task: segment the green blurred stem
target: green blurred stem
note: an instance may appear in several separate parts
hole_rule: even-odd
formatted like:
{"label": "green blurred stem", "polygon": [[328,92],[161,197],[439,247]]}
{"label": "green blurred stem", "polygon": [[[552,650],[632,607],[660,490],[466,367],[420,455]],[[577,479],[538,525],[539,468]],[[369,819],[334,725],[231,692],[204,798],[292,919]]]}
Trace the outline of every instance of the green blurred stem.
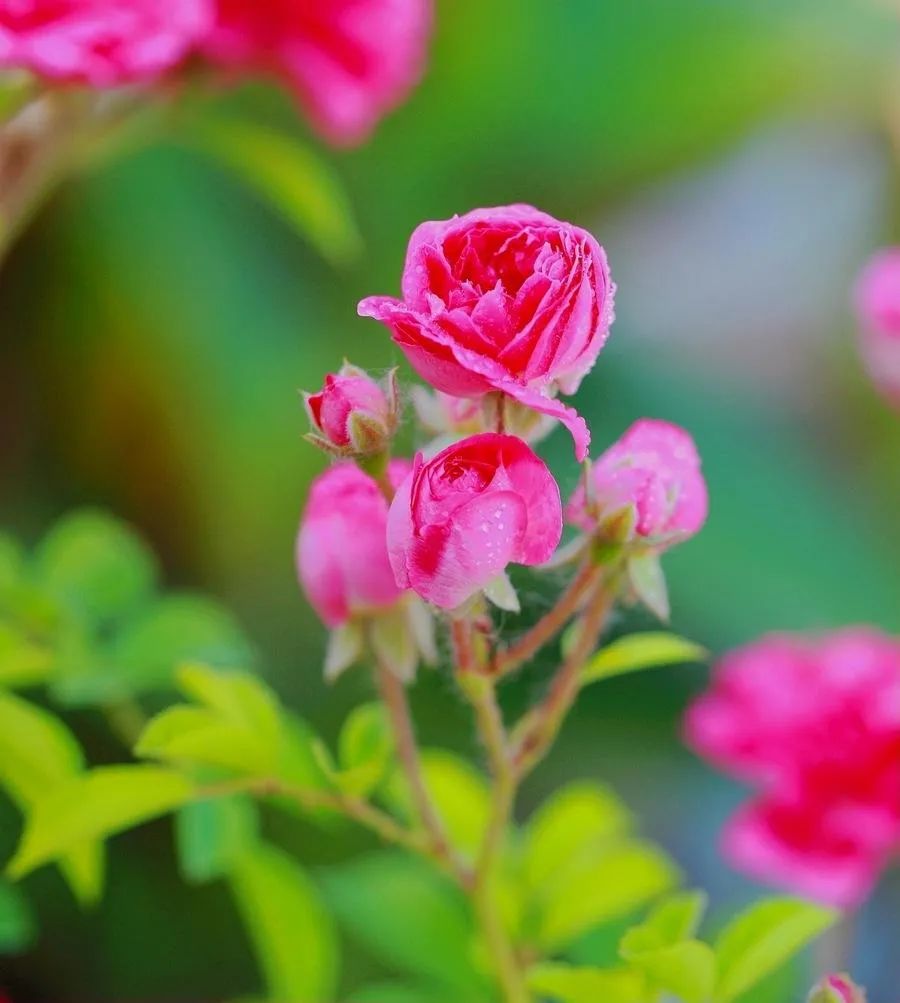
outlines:
{"label": "green blurred stem", "polygon": [[491,669],[493,675],[500,677],[510,674],[534,656],[541,648],[550,643],[577,612],[581,603],[591,588],[597,581],[601,573],[593,559],[588,559],[579,568],[574,577],[553,608],[511,646],[495,655]]}
{"label": "green blurred stem", "polygon": [[433,803],[425,782],[411,714],[404,684],[386,667],[379,665],[376,671],[376,678],[382,701],[388,713],[401,766],[405,774],[418,820],[429,836],[432,844],[432,852],[445,862],[446,866],[465,887],[471,882],[471,876],[452,848],[441,819]]}
{"label": "green blurred stem", "polygon": [[510,761],[507,736],[496,694],[495,682],[487,672],[474,634],[475,626],[470,617],[452,621],[452,637],[459,684],[475,713],[479,733],[487,753],[493,778],[492,811],[478,856],[475,877],[471,892],[474,908],[496,971],[496,976],[506,1003],[530,1003],[531,997],[513,944],[505,928],[496,895],[496,876],[507,831],[512,819],[517,788],[517,780]]}
{"label": "green blurred stem", "polygon": [[571,650],[553,679],[544,701],[525,718],[518,730],[519,734],[512,755],[512,764],[517,779],[522,780],[544,758],[555,740],[566,716],[574,704],[581,687],[581,677],[583,666],[598,644],[617,593],[620,576],[616,571],[604,582],[597,585],[589,600],[579,625],[577,638]]}
{"label": "green blurred stem", "polygon": [[245,793],[258,797],[283,797],[295,801],[306,810],[328,809],[341,814],[367,828],[384,841],[433,858],[434,854],[430,840],[422,833],[408,831],[389,815],[360,798],[333,792],[302,788],[284,782],[276,778],[255,778],[238,779],[198,789],[197,800],[203,800]]}

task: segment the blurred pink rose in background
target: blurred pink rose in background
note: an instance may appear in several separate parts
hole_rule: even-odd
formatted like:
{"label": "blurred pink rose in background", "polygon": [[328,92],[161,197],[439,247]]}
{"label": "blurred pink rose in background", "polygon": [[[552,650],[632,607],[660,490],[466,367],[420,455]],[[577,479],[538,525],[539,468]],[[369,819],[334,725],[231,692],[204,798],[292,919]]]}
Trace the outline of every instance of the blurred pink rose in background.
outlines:
{"label": "blurred pink rose in background", "polygon": [[559,419],[572,431],[579,461],[586,456],[590,437],[586,424],[574,411],[552,398],[557,392],[574,393],[594,363],[608,335],[613,318],[614,289],[604,251],[591,234],[524,204],[477,210],[445,221],[423,223],[412,233],[402,279],[402,300],[384,296],[368,297],[359,304],[359,313],[385,323],[419,375],[436,389],[456,397],[477,398],[496,390],[529,408]]}
{"label": "blurred pink rose in background", "polygon": [[868,893],[891,853],[900,846],[900,642],[870,628],[850,628],[816,639],[775,635],[727,655],[717,667],[710,690],[691,707],[686,720],[687,738],[694,748],[721,768],[762,788],[762,797],[733,820],[726,833],[725,849],[732,862],[755,876],[842,906],[857,905]]}
{"label": "blurred pink rose in background", "polygon": [[860,330],[860,345],[863,358],[872,379],[888,400],[900,408],[900,248],[896,247],[880,251],[872,258],[858,279],[855,292],[855,302]]}
{"label": "blurred pink rose in background", "polygon": [[398,585],[411,588],[427,601],[446,609],[456,608],[500,575],[510,562],[534,566],[550,559],[561,537],[562,517],[558,486],[548,468],[523,440],[510,436],[486,433],[457,442],[427,462],[417,456],[413,471],[397,490],[388,518],[388,550]]}
{"label": "blurred pink rose in background", "polygon": [[632,509],[634,520],[632,535],[647,541],[659,540],[661,547],[686,539],[701,530],[708,513],[708,494],[697,449],[689,433],[678,426],[660,420],[642,419],[630,427],[625,434],[591,465],[593,498],[589,506],[585,482],[580,483],[566,509],[567,521],[587,532],[592,532],[598,525],[628,508]]}
{"label": "blurred pink rose in background", "polygon": [[295,93],[317,130],[336,144],[354,144],[365,139],[381,118],[406,98],[423,73],[433,18],[432,0],[276,0],[217,0],[216,26],[202,47],[210,60],[235,69],[272,75],[286,83]]}
{"label": "blurred pink rose in background", "polygon": [[212,23],[211,0],[35,0],[0,0],[0,67],[30,70],[42,77],[82,83],[101,88],[152,78],[171,68],[206,34]]}

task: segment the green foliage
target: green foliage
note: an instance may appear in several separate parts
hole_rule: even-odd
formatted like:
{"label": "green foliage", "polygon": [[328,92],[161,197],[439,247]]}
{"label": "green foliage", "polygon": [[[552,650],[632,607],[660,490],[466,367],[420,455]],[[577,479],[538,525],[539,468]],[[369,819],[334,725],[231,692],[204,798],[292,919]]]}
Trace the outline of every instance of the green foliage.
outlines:
{"label": "green foliage", "polygon": [[23,631],[11,624],[0,621],[0,685],[8,687],[23,687],[35,685],[45,681],[51,674],[53,667],[53,659],[48,651],[28,637]]}
{"label": "green foliage", "polygon": [[332,921],[311,881],[295,860],[271,846],[259,844],[238,857],[231,867],[231,886],[246,927],[253,941],[260,967],[265,975],[269,996],[273,1003],[321,1003],[334,998],[338,974],[338,945]]}
{"label": "green foliage", "polygon": [[0,878],[0,955],[15,954],[28,949],[35,940],[37,931],[35,919],[29,905],[20,889]]}
{"label": "green foliage", "polygon": [[646,997],[644,983],[640,976],[626,970],[609,970],[589,968],[576,968],[563,964],[548,963],[533,967],[528,974],[528,984],[533,991],[560,1003],[633,1003],[645,1003]]}
{"label": "green foliage", "polygon": [[31,805],[20,844],[7,870],[11,878],[21,878],[45,863],[59,859],[90,842],[110,836],[164,814],[184,804],[194,793],[193,784],[179,773],[150,766],[136,765],[99,768],[55,786]]}
{"label": "green foliage", "polygon": [[284,220],[310,241],[324,257],[339,265],[347,264],[359,254],[362,242],[347,198],[336,176],[327,163],[295,137],[250,122],[233,120],[209,120],[193,128],[190,137],[192,145],[213,157],[274,208]]}
{"label": "green foliage", "polygon": [[706,650],[700,646],[676,635],[664,632],[646,632],[631,635],[618,639],[602,649],[588,662],[583,671],[584,684],[638,671],[681,663],[704,661],[708,656]]}
{"label": "green foliage", "polygon": [[431,986],[425,987],[391,984],[379,984],[360,989],[348,996],[347,1003],[482,1003],[481,999],[466,998],[462,1000],[457,994],[451,994]]}
{"label": "green foliage", "polygon": [[789,898],[773,898],[756,903],[729,923],[721,932],[714,944],[718,969],[714,996],[716,1003],[732,1003],[835,923],[838,918],[837,912],[801,900]]}
{"label": "green foliage", "polygon": [[475,935],[469,910],[458,889],[428,865],[416,859],[385,850],[323,872],[321,878],[326,900],[340,923],[350,935],[390,968],[410,974],[425,984],[452,990],[461,1001],[485,994],[485,983],[475,962]]}
{"label": "green foliage", "polygon": [[247,796],[233,795],[191,802],[178,810],[175,817],[176,844],[180,871],[184,879],[191,884],[201,884],[227,876],[235,863],[257,840],[259,824],[257,807]]}
{"label": "green foliage", "polygon": [[370,795],[383,781],[391,764],[394,752],[394,743],[391,728],[382,704],[371,703],[358,706],[350,713],[340,733],[338,747],[339,770],[334,772],[333,779],[337,786],[345,793],[362,797]]}

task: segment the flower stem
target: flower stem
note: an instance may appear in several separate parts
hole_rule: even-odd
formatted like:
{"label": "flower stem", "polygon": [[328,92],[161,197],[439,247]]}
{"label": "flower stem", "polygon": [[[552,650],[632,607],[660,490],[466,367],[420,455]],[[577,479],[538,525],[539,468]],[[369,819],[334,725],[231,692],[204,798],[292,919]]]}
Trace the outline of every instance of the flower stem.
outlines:
{"label": "flower stem", "polygon": [[495,656],[491,669],[492,674],[500,677],[510,674],[534,656],[538,651],[552,640],[578,610],[580,604],[591,587],[602,573],[591,559],[583,563],[568,586],[552,609],[512,645]]}
{"label": "flower stem", "polygon": [[416,813],[421,824],[430,837],[433,852],[444,860],[463,884],[470,879],[462,864],[458,861],[448,838],[442,821],[433,803],[425,782],[408,701],[403,683],[386,667],[379,665],[375,674],[381,698],[387,710],[395,740],[399,760],[405,774]]}

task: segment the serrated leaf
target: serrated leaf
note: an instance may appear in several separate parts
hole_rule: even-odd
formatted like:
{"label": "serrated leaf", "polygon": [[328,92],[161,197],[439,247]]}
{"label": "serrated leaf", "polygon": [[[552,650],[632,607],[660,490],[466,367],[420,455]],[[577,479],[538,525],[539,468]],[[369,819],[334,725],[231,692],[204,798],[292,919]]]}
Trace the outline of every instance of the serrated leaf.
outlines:
{"label": "serrated leaf", "polygon": [[50,532],[38,547],[35,560],[35,573],[40,585],[90,621],[102,623],[134,610],[151,595],[157,576],[157,563],[151,551],[135,533],[121,521],[101,512],[89,510],[65,516]]}
{"label": "serrated leaf", "polygon": [[360,253],[362,243],[347,196],[331,167],[297,138],[248,121],[220,120],[192,129],[191,140],[194,145],[228,168],[245,184],[269,203],[281,217],[314,245],[325,258],[340,266],[351,261]]}
{"label": "serrated leaf", "polygon": [[16,855],[7,867],[9,875],[18,880],[45,863],[56,860],[89,841],[105,838],[169,812],[187,802],[194,793],[193,785],[183,776],[175,772],[148,766],[138,765],[100,768],[56,787],[32,805]]}
{"label": "serrated leaf", "polygon": [[729,1003],[738,998],[839,920],[838,912],[802,900],[790,898],[772,898],[756,903],[729,923],[714,944],[719,971],[714,996],[716,1003]]}
{"label": "serrated leaf", "polygon": [[558,1003],[645,1003],[644,982],[640,976],[626,970],[572,967],[561,963],[546,963],[533,967],[528,973],[528,984],[531,990]]}
{"label": "serrated leaf", "polygon": [[188,803],[178,811],[175,817],[176,844],[181,875],[188,883],[201,884],[223,877],[228,874],[234,864],[257,840],[259,824],[256,804],[248,797],[235,795]]}
{"label": "serrated leaf", "polygon": [[[27,813],[52,792],[67,785],[82,774],[84,763],[82,751],[76,739],[64,724],[52,714],[11,694],[0,692],[0,781],[20,808]],[[97,900],[102,889],[104,870],[104,856],[102,845],[90,841],[75,846],[59,860],[60,867],[76,898],[85,905]]]}
{"label": "serrated leaf", "polygon": [[452,883],[422,861],[393,852],[382,851],[324,871],[320,875],[326,899],[340,923],[352,937],[388,966],[454,990],[458,999],[466,999],[484,992],[485,985],[474,964],[473,948],[475,935],[467,903]]}
{"label": "serrated leaf", "polygon": [[324,1003],[334,998],[338,974],[338,944],[332,921],[310,879],[294,859],[276,848],[260,844],[240,856],[231,869],[231,884],[237,904],[252,939],[259,964],[264,975],[270,999],[287,1003]]}
{"label": "serrated leaf", "polygon": [[678,870],[662,850],[646,842],[631,840],[613,844],[582,865],[567,869],[543,900],[538,935],[539,943],[548,950],[556,949],[570,942],[595,925],[625,915],[670,889],[678,880]]}
{"label": "serrated leaf", "polygon": [[0,955],[8,955],[20,953],[32,945],[37,936],[37,925],[32,911],[20,888],[0,879]]}
{"label": "serrated leaf", "polygon": [[611,840],[629,833],[633,821],[630,812],[612,791],[600,785],[588,782],[574,782],[559,790],[536,811],[526,827],[523,851],[524,873],[529,886],[536,891],[548,884],[554,884],[560,872],[586,861]]}
{"label": "serrated leaf", "polygon": [[620,638],[599,651],[585,666],[582,673],[582,680],[584,685],[597,681],[633,672],[687,662],[705,661],[709,654],[703,647],[673,634],[662,632],[648,632]]}

